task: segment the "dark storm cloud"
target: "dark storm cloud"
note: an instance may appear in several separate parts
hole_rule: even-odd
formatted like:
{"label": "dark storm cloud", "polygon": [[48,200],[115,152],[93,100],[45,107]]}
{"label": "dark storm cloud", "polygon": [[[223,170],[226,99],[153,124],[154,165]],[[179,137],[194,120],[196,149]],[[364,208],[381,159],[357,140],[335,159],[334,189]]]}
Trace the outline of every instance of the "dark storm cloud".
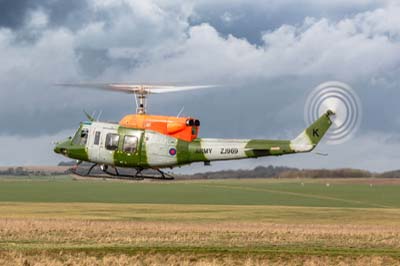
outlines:
{"label": "dark storm cloud", "polygon": [[34,6],[33,1],[27,0],[17,0],[13,1],[7,0],[0,0],[0,27],[5,27],[13,29],[18,28],[23,25],[26,14],[28,10]]}
{"label": "dark storm cloud", "polygon": [[82,0],[71,0],[67,1],[59,0],[42,0],[38,1],[24,0],[0,0],[0,27],[9,28],[13,30],[18,30],[23,27],[30,12],[34,10],[41,9],[48,13],[49,19],[49,24],[53,26],[61,26],[73,29],[79,28],[81,24],[88,20],[87,13],[87,9],[88,5],[86,1]]}
{"label": "dark storm cloud", "polygon": [[136,66],[141,64],[141,61],[137,58],[112,58],[109,54],[109,49],[104,49],[85,47],[77,47],[75,50],[75,54],[77,58],[77,62],[79,66],[80,73],[82,74],[82,78],[92,80],[102,76],[102,75],[110,66],[117,67],[124,71],[127,69],[134,69]]}
{"label": "dark storm cloud", "polygon": [[79,29],[84,24],[92,19],[88,10],[88,5],[86,0],[71,0],[67,1],[59,0],[48,0],[46,1],[40,1],[43,8],[48,12],[50,25],[57,26],[61,26],[69,28],[73,30]]}
{"label": "dark storm cloud", "polygon": [[108,49],[100,49],[80,48],[75,49],[76,56],[78,57],[79,66],[82,71],[83,75],[93,79],[103,73],[105,69],[113,63],[111,58],[108,55]]}

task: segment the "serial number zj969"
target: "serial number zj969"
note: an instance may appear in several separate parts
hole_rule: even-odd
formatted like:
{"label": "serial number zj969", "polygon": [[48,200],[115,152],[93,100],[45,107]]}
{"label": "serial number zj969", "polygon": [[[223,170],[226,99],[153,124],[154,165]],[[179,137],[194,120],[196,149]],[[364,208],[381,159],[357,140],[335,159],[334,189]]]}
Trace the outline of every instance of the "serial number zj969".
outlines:
{"label": "serial number zj969", "polygon": [[220,153],[223,154],[238,154],[239,150],[238,152],[238,148],[221,148],[221,149]]}

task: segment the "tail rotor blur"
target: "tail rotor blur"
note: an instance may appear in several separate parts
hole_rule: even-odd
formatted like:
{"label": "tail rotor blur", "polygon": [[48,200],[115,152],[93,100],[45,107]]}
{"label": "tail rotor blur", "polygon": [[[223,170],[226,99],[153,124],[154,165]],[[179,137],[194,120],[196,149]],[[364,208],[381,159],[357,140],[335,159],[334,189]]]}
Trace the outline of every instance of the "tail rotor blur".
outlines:
{"label": "tail rotor blur", "polygon": [[333,125],[327,133],[326,138],[328,144],[340,144],[345,142],[351,138],[357,131],[360,125],[362,117],[362,112],[360,99],[351,87],[344,83],[336,81],[330,81],[321,84],[314,89],[308,97],[306,103],[304,111],[304,117],[307,124],[310,124],[328,110],[332,110],[335,114],[332,118]]}

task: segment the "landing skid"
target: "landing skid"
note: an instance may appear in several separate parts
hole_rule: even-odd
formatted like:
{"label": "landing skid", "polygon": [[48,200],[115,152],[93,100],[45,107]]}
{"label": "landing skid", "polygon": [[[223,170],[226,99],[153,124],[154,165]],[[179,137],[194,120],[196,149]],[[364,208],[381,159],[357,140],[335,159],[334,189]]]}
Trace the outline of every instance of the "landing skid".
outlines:
{"label": "landing skid", "polygon": [[160,175],[151,175],[143,174],[142,171],[146,169],[142,168],[135,168],[136,172],[134,175],[128,175],[119,173],[118,168],[114,167],[113,166],[114,172],[112,172],[108,171],[108,167],[100,167],[102,171],[105,174],[99,175],[92,175],[91,173],[96,166],[98,166],[98,164],[93,164],[89,169],[86,174],[82,174],[78,172],[78,168],[79,164],[78,164],[71,169],[73,174],[81,177],[100,178],[104,179],[105,178],[117,179],[128,180],[142,180],[146,179],[163,180],[174,180],[174,177],[164,172],[159,169],[153,168],[152,169],[157,171]]}

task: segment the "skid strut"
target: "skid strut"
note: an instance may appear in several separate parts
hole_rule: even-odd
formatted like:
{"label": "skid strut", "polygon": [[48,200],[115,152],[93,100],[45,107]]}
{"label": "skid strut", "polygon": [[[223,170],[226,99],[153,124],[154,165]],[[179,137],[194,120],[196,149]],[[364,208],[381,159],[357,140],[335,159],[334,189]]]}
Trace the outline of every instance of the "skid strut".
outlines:
{"label": "skid strut", "polygon": [[143,174],[143,170],[145,170],[146,169],[140,167],[135,169],[136,172],[132,175],[122,174],[118,171],[117,167],[111,167],[115,170],[112,172],[108,171],[108,166],[104,165],[100,165],[100,168],[104,174],[102,175],[91,175],[91,173],[96,166],[99,164],[95,163],[89,168],[89,169],[86,174],[81,174],[78,172],[78,168],[80,164],[80,163],[76,164],[72,169],[73,174],[83,177],[103,178],[107,178],[108,177],[116,179],[133,180],[153,179],[162,180],[173,180],[174,178],[172,175],[168,174],[157,168],[153,168],[153,170],[157,171],[160,175],[155,175]]}
{"label": "skid strut", "polygon": [[94,168],[95,166],[96,168],[97,164],[93,164],[90,168],[86,175],[89,176],[91,172]]}

